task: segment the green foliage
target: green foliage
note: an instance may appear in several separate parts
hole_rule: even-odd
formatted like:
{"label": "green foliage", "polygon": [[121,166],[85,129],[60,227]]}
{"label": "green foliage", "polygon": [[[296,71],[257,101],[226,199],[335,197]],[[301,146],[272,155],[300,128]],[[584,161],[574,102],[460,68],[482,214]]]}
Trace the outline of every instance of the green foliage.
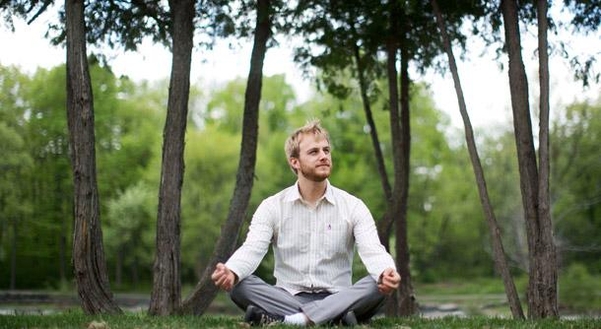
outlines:
{"label": "green foliage", "polygon": [[229,208],[229,203],[234,186],[237,166],[236,158],[239,152],[239,137],[233,134],[219,130],[216,126],[211,124],[201,131],[195,130],[188,131],[185,159],[186,167],[182,197],[182,257],[184,281],[193,283],[197,281],[209,260],[214,247],[221,231],[220,227],[227,217]]}
{"label": "green foliage", "polygon": [[[10,272],[14,273],[16,280],[14,288],[22,287],[51,285],[66,266],[65,262],[57,262],[60,247],[65,252],[61,228],[65,223],[62,217],[67,208],[62,198],[69,195],[65,186],[69,178],[68,170],[63,171],[69,163],[66,157],[66,140],[62,126],[64,122],[64,98],[54,92],[53,86],[60,83],[61,79],[55,71],[38,70],[33,77],[27,77],[19,73],[17,69],[2,67],[0,71],[2,121],[8,143],[3,153],[3,162],[10,167],[3,168],[2,174],[0,202],[7,202],[1,208],[0,226],[8,230],[2,229],[0,249],[3,255],[0,259],[1,285],[7,286]],[[19,266],[11,268],[7,252],[16,247],[15,254],[10,255],[15,258]],[[40,88],[43,79],[48,88]],[[35,278],[27,273],[36,273],[40,276]],[[11,226],[4,220],[10,220]],[[11,235],[7,235],[9,226]],[[57,98],[61,105],[56,104]]]}
{"label": "green foliage", "polygon": [[[109,201],[107,207],[108,211],[103,231],[106,254],[113,256],[109,259],[114,260],[116,273],[121,273],[126,269],[130,269],[134,288],[139,284],[137,280],[141,277],[147,280],[150,278],[149,267],[140,265],[151,264],[153,260],[154,240],[153,227],[148,223],[153,223],[157,212],[155,205],[156,194],[154,189],[141,182],[128,188],[122,193]],[[114,282],[117,289],[123,284],[122,275],[117,275]]]}
{"label": "green foliage", "polygon": [[[55,287],[69,280],[70,272],[68,266],[71,245],[72,189],[65,107],[65,69],[63,65],[50,70],[39,69],[32,77],[25,77],[16,70],[2,67],[0,74],[2,85],[2,120],[0,125],[10,127],[9,131],[17,133],[5,137],[13,140],[3,159],[19,161],[17,182],[0,182],[0,188],[18,194],[18,205],[22,210],[14,230],[18,235],[13,238],[3,228],[0,246],[2,257],[0,257],[1,286],[7,286],[8,273],[12,269],[7,255],[10,241],[17,239],[17,259],[15,271],[17,275],[16,288],[40,288]],[[94,65],[91,68],[96,99],[96,127],[98,168],[103,214],[110,199],[116,197],[131,185],[137,184],[146,166],[154,156],[155,146],[160,137],[155,137],[158,126],[153,118],[157,112],[148,100],[140,101],[131,82],[126,79],[116,79],[107,68]],[[147,89],[141,86],[140,90],[146,90],[144,97],[151,97]],[[15,171],[2,171],[7,174]],[[8,212],[9,206],[3,208]],[[113,258],[109,257],[109,264]]]}
{"label": "green foliage", "polygon": [[601,174],[601,158],[598,148],[598,142],[601,138],[601,104],[584,104],[571,105],[558,118],[554,125],[551,137],[552,152],[553,156],[551,194],[554,201],[552,208],[555,228],[555,233],[564,264],[575,262],[585,264],[590,272],[596,274],[601,274],[601,249],[599,243],[599,237],[601,233],[601,182],[599,178]]}
{"label": "green foliage", "polygon": [[588,271],[585,265],[578,263],[573,263],[561,274],[559,282],[559,301],[561,306],[568,309],[568,312],[599,312],[601,309],[601,282],[598,277],[592,276]]}

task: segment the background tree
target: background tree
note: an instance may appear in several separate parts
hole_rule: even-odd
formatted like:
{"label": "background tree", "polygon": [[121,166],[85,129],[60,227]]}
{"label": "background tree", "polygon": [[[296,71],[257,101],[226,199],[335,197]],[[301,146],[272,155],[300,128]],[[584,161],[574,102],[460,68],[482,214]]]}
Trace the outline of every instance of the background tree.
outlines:
{"label": "background tree", "polygon": [[153,190],[140,181],[139,183],[128,188],[118,196],[109,201],[107,207],[107,216],[108,220],[105,231],[106,252],[114,256],[114,286],[123,288],[125,280],[125,270],[129,268],[131,288],[135,289],[139,287],[144,270],[143,265],[152,263],[151,252],[154,240],[148,229],[149,224],[156,213],[155,208],[150,205],[156,195],[152,194]]}
{"label": "background tree", "polygon": [[74,196],[74,212],[75,218],[73,248],[73,262],[78,291],[84,312],[91,314],[104,313],[120,313],[121,311],[113,299],[110,291],[106,269],[100,222],[100,213],[96,175],[94,120],[94,112],[92,90],[87,59],[85,37],[84,6],[83,1],[65,0],[67,42],[67,113],[71,158],[75,191]]}
{"label": "background tree", "polygon": [[65,65],[49,70],[38,70],[33,76],[29,85],[25,88],[23,97],[27,99],[26,109],[22,115],[29,117],[24,126],[26,142],[35,165],[27,176],[28,185],[33,187],[30,193],[30,201],[37,205],[33,209],[32,218],[47,218],[51,220],[44,225],[49,229],[48,234],[51,238],[44,242],[59,248],[48,248],[50,255],[58,253],[59,261],[49,263],[58,266],[57,270],[59,274],[61,285],[67,284],[68,280],[70,254],[73,231],[73,180],[70,165],[67,120],[65,113],[66,93],[65,87],[66,83]]}
{"label": "background tree", "polygon": [[[537,166],[537,160],[534,145],[528,98],[528,84],[521,54],[521,43],[517,3],[512,0],[501,0],[501,6],[505,30],[505,39],[509,63],[509,76],[514,127],[523,206],[525,216],[529,250],[529,285],[527,294],[529,317],[533,318],[558,317],[557,300],[557,263],[551,229],[551,219],[548,212],[541,212],[541,197],[539,189],[547,184],[540,185],[540,172]],[[548,165],[545,161],[540,165]]]}
{"label": "background tree", "polygon": [[25,109],[17,104],[21,101],[23,85],[29,80],[14,67],[0,67],[0,105],[2,109],[0,116],[0,138],[4,141],[0,149],[4,155],[0,161],[0,240],[10,242],[6,249],[1,250],[8,250],[9,268],[9,279],[8,288],[17,289],[17,253],[19,249],[19,233],[22,225],[31,212],[31,205],[24,189],[16,189],[25,178],[25,174],[33,167],[33,160],[28,151],[24,138],[24,128],[18,120]]}
{"label": "background tree", "polygon": [[256,158],[258,134],[259,106],[261,95],[263,76],[263,65],[269,39],[271,35],[271,24],[274,7],[270,0],[258,0],[256,10],[256,22],[253,47],[250,62],[250,66],[245,94],[244,110],[242,128],[242,138],[238,170],[236,177],[236,182],[227,219],[222,228],[221,234],[215,246],[214,252],[197,285],[192,293],[184,302],[184,311],[199,315],[204,313],[219,290],[211,280],[211,275],[217,263],[225,261],[234,252],[241,226],[247,211],[253,184]]}
{"label": "background tree", "polygon": [[549,62],[547,32],[549,25],[547,14],[548,6],[547,0],[538,0],[535,4],[537,13],[538,31],[539,87],[540,91],[539,100],[539,122],[538,165],[539,177],[537,190],[538,194],[538,205],[539,229],[537,245],[540,249],[538,257],[541,265],[541,274],[544,278],[536,283],[540,296],[535,311],[530,313],[536,318],[541,317],[559,317],[558,302],[558,265],[551,213],[550,186],[550,157],[549,126],[550,107],[549,100]]}
{"label": "background tree", "polygon": [[190,79],[191,59],[193,46],[195,1],[191,0],[169,2],[171,17],[173,23],[171,32],[173,53],[167,112],[164,131],[163,150],[159,196],[156,238],[156,250],[154,266],[153,285],[149,309],[149,313],[153,315],[168,315],[179,311],[181,300],[180,253],[180,234],[181,194],[184,172],[184,141],[188,116],[188,104],[190,88]]}
{"label": "background tree", "polygon": [[[569,13],[573,15],[567,23],[557,23],[557,24],[575,34],[581,34],[588,35],[598,31],[601,24],[601,10],[598,1],[580,0],[564,0],[563,3],[565,7],[569,9]],[[570,41],[565,42],[561,41],[558,48],[565,52],[562,54],[565,58],[569,56],[569,62],[574,72],[574,76],[577,80],[581,81],[583,86],[589,86],[591,82],[599,82],[601,75],[596,64],[596,54],[574,54],[565,49],[569,49]],[[558,21],[557,18],[554,22]]]}
{"label": "background tree", "polygon": [[[382,93],[379,84],[385,73],[384,66],[378,56],[378,50],[381,42],[377,37],[384,28],[380,19],[381,13],[374,13],[374,7],[378,11],[385,10],[379,4],[362,1],[357,2],[305,1],[298,9],[298,33],[311,42],[306,45],[299,46],[295,51],[295,58],[306,72],[317,66],[320,74],[315,77],[318,89],[323,89],[329,93],[343,99],[350,97],[353,90],[358,88],[373,146],[373,150],[376,161],[376,167],[382,187],[384,198],[389,201],[392,199],[392,189],[388,174],[377,128],[372,110],[372,105]],[[380,240],[389,249],[389,237],[393,218],[386,213],[377,223]],[[316,54],[314,48],[314,44],[326,50]],[[305,15],[308,10],[311,15]]]}
{"label": "background tree", "polygon": [[446,32],[446,24],[440,8],[436,0],[430,0],[435,15],[445,51],[448,57],[450,69],[452,74],[460,110],[464,125],[466,140],[472,165],[474,172],[482,205],[489,228],[493,248],[496,267],[502,276],[511,311],[514,317],[520,319],[524,318],[523,312],[513,278],[512,278],[502,242],[499,226],[491,204],[482,166],[476,145],[473,130],[467,110],[457,66],[449,37]]}
{"label": "background tree", "polygon": [[601,119],[601,108],[599,102],[595,104],[583,103],[577,103],[567,107],[565,111],[557,114],[552,126],[550,140],[552,159],[554,164],[551,168],[552,185],[551,192],[553,203],[553,215],[556,232],[556,238],[561,257],[561,262],[564,267],[576,264],[580,264],[585,267],[587,272],[594,273],[599,273],[599,257],[601,250],[598,239],[601,227],[599,223],[601,207],[601,186],[596,178],[601,170],[599,159],[599,153],[595,148],[596,142],[599,138]]}
{"label": "background tree", "polygon": [[14,128],[10,127],[4,122],[0,122],[0,137],[4,141],[1,150],[6,156],[0,160],[0,167],[2,171],[0,178],[0,205],[2,209],[0,216],[0,238],[10,240],[10,279],[9,288],[14,290],[17,286],[17,255],[19,240],[19,234],[22,224],[29,215],[31,211],[31,204],[23,201],[24,189],[14,189],[13,187],[19,185],[23,180],[25,172],[32,167],[33,161],[25,149],[24,141]]}

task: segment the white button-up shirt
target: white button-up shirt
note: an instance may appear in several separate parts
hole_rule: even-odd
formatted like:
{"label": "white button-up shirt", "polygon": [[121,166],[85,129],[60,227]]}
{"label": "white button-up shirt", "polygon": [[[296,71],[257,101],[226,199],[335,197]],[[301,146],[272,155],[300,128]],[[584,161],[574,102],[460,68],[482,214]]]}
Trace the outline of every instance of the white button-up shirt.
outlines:
{"label": "white button-up shirt", "polygon": [[377,281],[381,273],[387,268],[395,268],[395,263],[390,255],[380,243],[373,217],[364,203],[356,197],[327,183],[327,188],[323,197],[314,208],[304,203],[296,184],[264,200],[257,209],[252,219],[245,242],[230,258],[226,263],[227,267],[237,274],[239,281],[252,274],[260,264],[271,243],[273,247],[275,260],[274,275],[277,281],[276,285],[294,293],[326,290],[334,292],[352,285],[352,263],[356,246],[359,255],[370,275]]}

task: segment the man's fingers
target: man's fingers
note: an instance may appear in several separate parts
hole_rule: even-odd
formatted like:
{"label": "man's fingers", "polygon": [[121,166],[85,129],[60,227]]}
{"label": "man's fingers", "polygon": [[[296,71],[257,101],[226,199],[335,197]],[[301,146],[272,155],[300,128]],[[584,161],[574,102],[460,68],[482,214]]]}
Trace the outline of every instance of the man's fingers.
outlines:
{"label": "man's fingers", "polygon": [[227,276],[223,275],[225,276],[222,276],[216,280],[215,279],[215,284],[216,286],[225,290],[229,290],[231,287],[231,285],[229,281]]}
{"label": "man's fingers", "polygon": [[400,278],[395,275],[391,275],[386,277],[385,276],[384,281],[389,285],[398,285],[398,284],[400,280],[398,279]]}
{"label": "man's fingers", "polygon": [[214,272],[212,273],[211,278],[215,285],[216,286],[229,292],[232,288],[234,283],[233,274],[224,264],[218,263],[215,268]]}
{"label": "man's fingers", "polygon": [[222,263],[218,263],[214,271],[211,276],[211,277],[214,282],[216,286],[227,290],[231,288],[231,284],[229,282],[229,274],[230,272],[228,268]]}
{"label": "man's fingers", "polygon": [[379,292],[386,295],[390,294],[394,289],[391,288],[387,286],[382,284],[383,285],[379,285],[378,288]]}
{"label": "man's fingers", "polygon": [[400,277],[398,273],[393,269],[386,269],[382,274],[378,283],[378,289],[381,293],[385,294],[389,294],[393,291],[398,288],[400,281]]}

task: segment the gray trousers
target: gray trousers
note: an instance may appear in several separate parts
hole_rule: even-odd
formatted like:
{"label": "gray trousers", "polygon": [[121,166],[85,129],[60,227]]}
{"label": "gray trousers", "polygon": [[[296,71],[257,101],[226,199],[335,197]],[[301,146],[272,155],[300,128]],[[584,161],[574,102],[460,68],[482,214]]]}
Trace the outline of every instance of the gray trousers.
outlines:
{"label": "gray trousers", "polygon": [[369,276],[363,278],[350,287],[335,293],[324,292],[318,293],[301,293],[293,295],[283,289],[271,285],[256,276],[252,275],[239,282],[231,291],[229,296],[237,306],[244,310],[250,305],[256,306],[269,313],[280,315],[288,315],[303,312],[313,323],[317,325],[339,320],[343,315],[353,310],[359,323],[366,322],[375,315],[383,304],[386,296],[378,291],[376,282]]}

